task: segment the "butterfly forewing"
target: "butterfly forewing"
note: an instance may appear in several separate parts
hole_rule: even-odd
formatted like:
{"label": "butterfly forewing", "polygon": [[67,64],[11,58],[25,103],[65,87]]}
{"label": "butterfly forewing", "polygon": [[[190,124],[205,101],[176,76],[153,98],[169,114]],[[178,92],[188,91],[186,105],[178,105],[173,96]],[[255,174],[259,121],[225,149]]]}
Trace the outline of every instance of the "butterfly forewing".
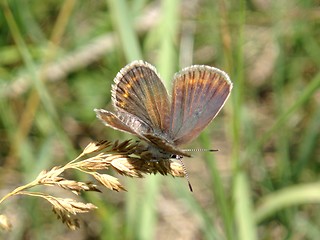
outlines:
{"label": "butterfly forewing", "polygon": [[229,95],[232,88],[232,84],[227,74],[220,70],[212,67],[204,66],[191,66],[183,70],[175,75],[173,87],[171,112],[170,123],[171,137],[176,145],[183,144],[190,141],[199,135],[200,133],[218,113],[223,106]]}
{"label": "butterfly forewing", "polygon": [[135,61],[123,68],[118,74],[115,79],[115,84],[112,90],[112,98],[114,105],[118,111],[118,116],[126,112],[136,117],[156,132],[164,132],[168,129],[169,123],[169,119],[170,107],[168,95],[165,87],[156,72],[155,68],[151,65],[142,61]]}

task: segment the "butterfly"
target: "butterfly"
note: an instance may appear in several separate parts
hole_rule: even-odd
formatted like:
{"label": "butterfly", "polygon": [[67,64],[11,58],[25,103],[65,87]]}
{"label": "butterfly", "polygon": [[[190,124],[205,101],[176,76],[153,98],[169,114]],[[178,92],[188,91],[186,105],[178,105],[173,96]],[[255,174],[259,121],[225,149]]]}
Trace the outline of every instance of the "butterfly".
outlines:
{"label": "butterfly", "polygon": [[164,85],[154,66],[142,60],[137,60],[122,68],[115,78],[112,87],[112,100],[115,112],[108,111],[103,109],[95,109],[97,117],[106,125],[115,129],[133,134],[148,143],[149,160],[158,161],[162,159],[168,159],[174,156],[184,157],[190,157],[189,153],[178,146],[189,142],[198,136],[203,129],[212,121],[224,105],[230,94],[233,85],[228,75],[223,71],[213,67],[202,65],[194,65],[183,69],[174,75],[172,93],[170,98]]}

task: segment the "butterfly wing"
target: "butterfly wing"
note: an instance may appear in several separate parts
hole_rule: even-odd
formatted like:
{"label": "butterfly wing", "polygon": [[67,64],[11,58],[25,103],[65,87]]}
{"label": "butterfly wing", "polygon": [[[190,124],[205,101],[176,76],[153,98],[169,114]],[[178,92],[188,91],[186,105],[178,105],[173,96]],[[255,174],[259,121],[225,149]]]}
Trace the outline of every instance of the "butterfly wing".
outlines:
{"label": "butterfly wing", "polygon": [[94,109],[98,118],[106,125],[117,130],[118,130],[130,133],[136,135],[140,135],[133,129],[140,129],[140,132],[148,132],[149,130],[144,124],[134,117],[129,115],[129,114],[125,117],[120,117],[125,115],[123,113],[121,116],[117,116],[113,113],[109,111],[107,111],[103,109]]}
{"label": "butterfly wing", "polygon": [[[169,153],[183,156],[190,157],[190,155],[182,150],[179,149],[162,137],[156,136],[152,133],[147,133],[152,131],[145,126],[139,120],[134,117],[129,115],[125,118],[121,118],[117,116],[113,113],[102,109],[95,109],[97,116],[104,124],[117,130],[127,132],[136,135],[142,139],[153,144],[153,145],[158,146],[162,149]],[[139,131],[135,133],[134,129],[139,129]]]}
{"label": "butterfly wing", "polygon": [[116,114],[102,109],[95,109],[98,118],[106,125],[115,129],[133,134],[146,141],[170,153],[188,156],[188,154],[184,154],[181,150],[175,148],[172,141],[165,139],[168,136],[170,107],[168,94],[154,67],[146,62],[140,61],[135,61],[125,67],[119,72],[114,81],[115,83],[112,88],[112,100],[116,110]]}
{"label": "butterfly wing", "polygon": [[[160,134],[167,131],[169,127],[169,119],[170,107],[168,94],[163,84],[154,67],[148,63],[143,61],[135,61],[121,69],[114,80],[115,83],[112,88],[112,101],[117,111],[117,115],[127,117],[127,113],[148,127],[152,131]],[[134,131],[139,133],[141,129],[133,128]],[[142,135],[145,132],[141,132]]]}
{"label": "butterfly wing", "polygon": [[231,92],[232,84],[227,74],[219,69],[207,66],[199,66],[195,65],[184,69],[175,75],[174,80],[172,98],[171,115],[170,122],[171,136],[177,146],[178,145],[186,143],[197,137],[200,133],[220,111]]}

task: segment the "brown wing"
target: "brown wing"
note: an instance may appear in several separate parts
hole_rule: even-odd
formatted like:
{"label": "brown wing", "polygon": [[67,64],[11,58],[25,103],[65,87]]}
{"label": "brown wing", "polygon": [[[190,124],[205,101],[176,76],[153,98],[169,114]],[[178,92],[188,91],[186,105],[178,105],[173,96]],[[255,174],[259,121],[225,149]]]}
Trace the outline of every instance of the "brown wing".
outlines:
{"label": "brown wing", "polygon": [[148,63],[143,61],[134,61],[125,67],[119,72],[114,80],[115,83],[112,89],[112,99],[118,115],[122,114],[124,112],[136,117],[151,129],[156,132],[168,132],[170,107],[168,95],[166,90],[154,67]]}
{"label": "brown wing", "polygon": [[127,126],[129,125],[125,123],[120,120],[118,116],[117,116],[113,113],[105,110],[103,109],[94,109],[95,113],[96,111],[97,118],[101,120],[104,124],[117,130],[119,130],[133,134],[136,134],[131,127]]}
{"label": "brown wing", "polygon": [[232,84],[227,74],[219,69],[207,66],[199,66],[195,65],[184,69],[175,75],[173,87],[172,100],[171,115],[170,122],[171,136],[177,146],[178,145],[186,143],[197,137],[200,133],[220,111],[228,97],[232,88]]}

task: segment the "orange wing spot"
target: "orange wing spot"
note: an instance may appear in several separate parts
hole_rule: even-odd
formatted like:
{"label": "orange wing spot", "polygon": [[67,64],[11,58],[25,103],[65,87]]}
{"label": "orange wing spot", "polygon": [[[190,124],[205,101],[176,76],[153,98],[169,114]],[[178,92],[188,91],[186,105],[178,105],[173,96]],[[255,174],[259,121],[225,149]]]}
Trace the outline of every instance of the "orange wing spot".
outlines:
{"label": "orange wing spot", "polygon": [[128,95],[129,94],[125,93],[122,95],[124,98],[128,98]]}
{"label": "orange wing spot", "polygon": [[196,79],[195,78],[191,78],[190,84],[193,85],[197,84],[196,83]]}
{"label": "orange wing spot", "polygon": [[137,79],[136,75],[131,74],[130,77],[130,78],[132,81],[136,81]]}
{"label": "orange wing spot", "polygon": [[118,102],[117,106],[118,105],[120,106],[118,107],[124,108],[126,104],[123,102]]}
{"label": "orange wing spot", "polygon": [[142,79],[146,77],[144,73],[140,73],[139,76],[140,79]]}
{"label": "orange wing spot", "polygon": [[199,78],[196,83],[194,80],[193,84],[202,84],[200,85],[204,84],[205,80],[203,78]]}
{"label": "orange wing spot", "polygon": [[127,85],[126,83],[126,87],[130,89],[132,86],[129,82]]}

